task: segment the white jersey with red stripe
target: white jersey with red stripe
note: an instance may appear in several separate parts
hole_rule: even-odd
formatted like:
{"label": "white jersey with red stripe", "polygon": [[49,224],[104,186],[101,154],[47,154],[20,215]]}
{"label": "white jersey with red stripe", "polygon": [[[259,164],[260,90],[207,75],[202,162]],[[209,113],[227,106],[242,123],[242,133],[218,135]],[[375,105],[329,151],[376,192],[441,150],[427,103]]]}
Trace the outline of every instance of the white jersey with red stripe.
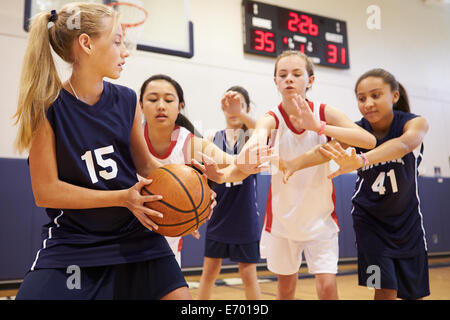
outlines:
{"label": "white jersey with red stripe", "polygon": [[[184,127],[180,127],[176,126],[172,134],[171,139],[171,143],[168,149],[164,155],[159,155],[155,152],[151,142],[148,137],[148,128],[146,124],[144,130],[146,142],[150,152],[158,161],[164,165],[171,164],[188,164],[191,162],[187,158],[187,149],[189,142],[194,135]],[[168,243],[175,255],[175,257],[179,265],[181,266],[181,257],[182,241],[182,237],[165,237]]]}
{"label": "white jersey with red stripe", "polygon": [[[339,231],[335,209],[335,201],[334,188],[331,180],[326,177],[330,174],[329,162],[323,164],[298,171],[293,174],[285,185],[283,181],[283,174],[280,169],[272,175],[267,203],[264,230],[276,236],[299,241],[303,241],[327,238]],[[296,158],[317,145],[327,143],[327,137],[308,130],[297,131],[290,121],[288,116],[281,104],[268,112],[276,121],[276,132],[272,142],[279,151],[280,159],[289,160]],[[308,101],[315,117],[325,122],[325,111],[326,105]]]}

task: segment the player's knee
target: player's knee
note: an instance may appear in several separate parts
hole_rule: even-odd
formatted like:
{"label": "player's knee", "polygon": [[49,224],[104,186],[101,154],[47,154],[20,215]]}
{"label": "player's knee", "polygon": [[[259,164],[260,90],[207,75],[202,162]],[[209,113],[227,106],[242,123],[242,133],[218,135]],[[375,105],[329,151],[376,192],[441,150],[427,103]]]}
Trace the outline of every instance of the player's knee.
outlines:
{"label": "player's knee", "polygon": [[321,276],[316,276],[316,286],[317,292],[319,299],[337,299],[337,290],[336,279],[334,275],[323,275]]}
{"label": "player's knee", "polygon": [[376,289],[375,292],[375,300],[393,300],[397,299],[397,291],[392,289]]}
{"label": "player's knee", "polygon": [[280,299],[293,299],[295,295],[296,288],[297,282],[297,278],[296,273],[295,275],[287,276],[278,276],[278,294]]}
{"label": "player's knee", "polygon": [[256,280],[256,266],[255,264],[243,263],[239,263],[239,273],[241,278],[244,283],[248,283],[252,281]]}
{"label": "player's knee", "polygon": [[288,284],[290,285],[285,284],[283,285],[279,285],[278,290],[280,299],[293,299],[295,295],[296,286],[294,285]]}

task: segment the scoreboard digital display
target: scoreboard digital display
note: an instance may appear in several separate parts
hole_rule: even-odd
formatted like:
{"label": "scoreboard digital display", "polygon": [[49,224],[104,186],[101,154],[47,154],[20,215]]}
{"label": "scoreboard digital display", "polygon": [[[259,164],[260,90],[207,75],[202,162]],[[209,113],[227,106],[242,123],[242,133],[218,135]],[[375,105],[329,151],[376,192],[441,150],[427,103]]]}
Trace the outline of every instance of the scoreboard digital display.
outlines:
{"label": "scoreboard digital display", "polygon": [[272,57],[276,57],[285,50],[297,50],[301,51],[310,57],[316,64],[345,69],[350,68],[346,22],[339,20],[284,8],[255,1],[243,0],[244,24],[245,35],[244,42],[244,52]]}

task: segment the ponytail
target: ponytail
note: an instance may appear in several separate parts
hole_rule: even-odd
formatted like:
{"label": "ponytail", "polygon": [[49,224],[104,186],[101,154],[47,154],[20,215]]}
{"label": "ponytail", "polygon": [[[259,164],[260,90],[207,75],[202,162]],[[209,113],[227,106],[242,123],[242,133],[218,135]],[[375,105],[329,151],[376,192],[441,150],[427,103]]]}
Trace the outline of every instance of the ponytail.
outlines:
{"label": "ponytail", "polygon": [[176,125],[186,128],[189,131],[196,136],[200,138],[202,138],[202,137],[201,133],[197,130],[187,117],[180,113],[179,113],[175,122]]}
{"label": "ponytail", "polygon": [[409,99],[406,91],[402,84],[398,82],[399,99],[395,105],[394,103],[393,109],[409,113],[411,112],[410,110]]}
{"label": "ponytail", "polygon": [[47,12],[40,12],[33,19],[30,28],[29,40],[24,57],[19,88],[18,108],[15,114],[15,124],[18,124],[18,132],[15,143],[15,148],[20,152],[22,152],[30,147],[33,135],[39,125],[44,118],[46,109],[55,101],[62,87],[51,52],[49,34],[47,26],[51,15]]}

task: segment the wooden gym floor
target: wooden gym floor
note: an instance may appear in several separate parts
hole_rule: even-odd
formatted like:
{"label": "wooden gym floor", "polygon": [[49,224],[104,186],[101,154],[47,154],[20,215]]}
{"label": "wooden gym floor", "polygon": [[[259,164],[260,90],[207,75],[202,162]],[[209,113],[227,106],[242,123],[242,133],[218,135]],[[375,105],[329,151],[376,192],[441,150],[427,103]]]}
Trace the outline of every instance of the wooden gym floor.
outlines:
{"label": "wooden gym floor", "polygon": [[[433,258],[429,257],[429,263],[430,289],[431,295],[425,298],[425,300],[450,300],[450,257],[442,258]],[[340,264],[337,280],[339,298],[343,300],[372,300],[374,294],[373,290],[363,287],[357,285],[356,264]],[[212,295],[212,299],[217,300],[245,300],[245,294],[243,286],[238,273],[221,273],[218,278]],[[299,279],[297,284],[296,299],[303,300],[317,300],[314,278],[308,274],[306,267],[301,267],[299,273]],[[258,271],[258,276],[263,300],[271,300],[275,299],[277,290],[277,283],[275,280],[274,274],[268,271]],[[200,275],[186,276],[193,299],[197,299],[198,295],[198,283]],[[0,300],[5,300],[14,299],[18,290],[0,290]]]}
{"label": "wooden gym floor", "polygon": [[[344,300],[373,300],[374,293],[373,289],[369,289],[358,285],[356,264],[344,264],[339,266],[339,272],[337,278],[337,282],[339,299]],[[450,300],[450,257],[444,258],[430,258],[429,259],[430,296],[426,297],[425,300]],[[219,275],[218,280],[212,294],[212,300],[245,300],[245,291],[238,273],[224,273]],[[314,278],[307,272],[307,268],[302,266],[299,272],[299,279],[297,283],[296,295],[296,299],[303,300],[317,300]],[[262,300],[271,300],[275,299],[277,290],[277,283],[274,274],[269,271],[258,271],[258,275],[261,291]],[[190,291],[194,299],[198,299],[198,282],[201,276],[185,276],[190,286]]]}

